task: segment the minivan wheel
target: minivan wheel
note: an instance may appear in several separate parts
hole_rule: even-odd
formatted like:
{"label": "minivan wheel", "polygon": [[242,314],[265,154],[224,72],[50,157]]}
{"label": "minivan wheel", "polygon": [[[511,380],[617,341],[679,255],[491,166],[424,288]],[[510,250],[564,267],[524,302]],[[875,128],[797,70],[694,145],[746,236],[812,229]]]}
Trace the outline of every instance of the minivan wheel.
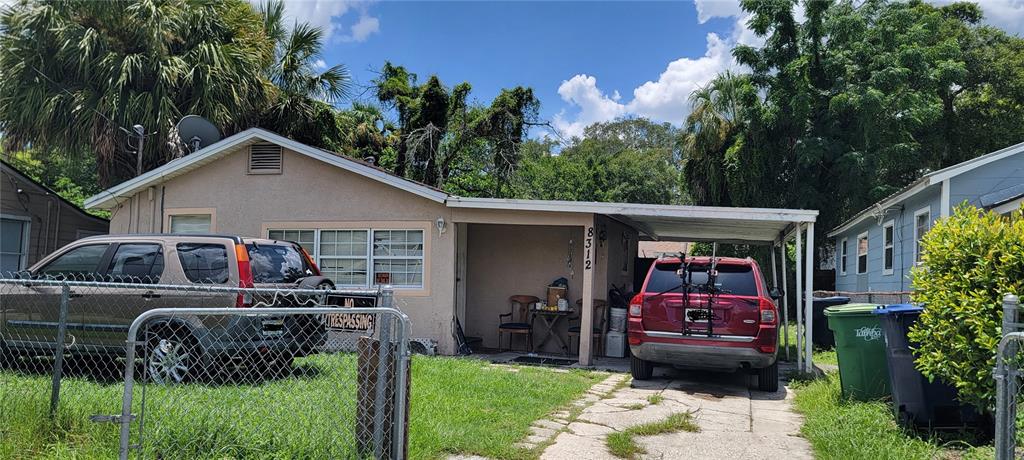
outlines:
{"label": "minivan wheel", "polygon": [[147,374],[152,381],[159,384],[170,385],[186,383],[196,375],[197,367],[199,362],[198,349],[190,336],[183,334],[167,334],[163,331],[158,331],[147,345],[147,351],[145,363]]}
{"label": "minivan wheel", "polygon": [[647,380],[651,378],[653,373],[653,363],[639,358],[635,356],[631,356],[631,364],[630,368],[633,379],[638,380]]}
{"label": "minivan wheel", "polygon": [[757,370],[758,382],[758,390],[765,392],[776,392],[779,388],[779,375],[778,362],[776,361],[772,365]]}

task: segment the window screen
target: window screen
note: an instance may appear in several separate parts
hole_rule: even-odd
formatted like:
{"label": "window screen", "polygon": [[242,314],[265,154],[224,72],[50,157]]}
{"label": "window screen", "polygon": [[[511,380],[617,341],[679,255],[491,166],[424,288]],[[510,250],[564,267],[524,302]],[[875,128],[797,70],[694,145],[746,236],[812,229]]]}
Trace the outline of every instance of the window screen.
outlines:
{"label": "window screen", "polygon": [[423,262],[424,246],[422,230],[374,230],[373,253],[374,284],[389,284],[402,287],[417,287],[423,285]]}
{"label": "window screen", "polygon": [[229,277],[228,266],[228,253],[226,247],[218,244],[200,243],[179,243],[176,247],[180,262],[185,275],[188,280],[195,283],[209,283],[222,284],[228,281]]}
{"label": "window screen", "polygon": [[24,269],[27,253],[25,231],[29,224],[28,222],[14,219],[0,219],[0,272],[11,272]]}
{"label": "window screen", "polygon": [[857,255],[857,273],[862,274],[867,272],[868,254],[868,237],[865,235],[858,238]]}
{"label": "window screen", "polygon": [[891,223],[883,228],[883,269],[891,272],[893,270],[894,260],[894,228]]}
{"label": "window screen", "polygon": [[122,244],[118,246],[108,266],[107,275],[110,280],[117,282],[158,283],[164,267],[163,251],[160,244],[139,244]]}
{"label": "window screen", "polygon": [[180,234],[194,234],[209,233],[211,228],[211,216],[208,214],[198,214],[194,215],[170,215],[170,229],[171,233]]}
{"label": "window screen", "polygon": [[41,269],[38,273],[47,277],[64,278],[78,276],[79,278],[84,279],[83,275],[92,275],[98,272],[100,262],[102,258],[109,246],[108,244],[97,244],[77,247],[59,256]]}

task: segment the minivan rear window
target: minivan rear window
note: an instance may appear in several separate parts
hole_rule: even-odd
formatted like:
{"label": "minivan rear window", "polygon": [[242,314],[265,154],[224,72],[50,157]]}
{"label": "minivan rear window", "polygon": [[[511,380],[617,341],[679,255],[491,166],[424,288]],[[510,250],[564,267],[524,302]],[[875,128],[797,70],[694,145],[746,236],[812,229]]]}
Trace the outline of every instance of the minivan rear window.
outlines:
{"label": "minivan rear window", "polygon": [[188,280],[195,283],[208,283],[221,284],[227,282],[229,278],[228,267],[228,253],[225,245],[205,243],[180,243],[175,246],[185,275]]}
{"label": "minivan rear window", "polygon": [[[723,294],[743,296],[759,296],[752,267],[748,265],[721,264],[717,266],[718,274],[717,283]],[[659,263],[654,265],[646,289],[646,293],[677,292],[682,292],[682,281],[677,273],[682,264],[676,263]],[[693,285],[702,285],[707,283],[707,276],[708,266],[692,264],[690,268],[692,278],[690,280]]]}
{"label": "minivan rear window", "polygon": [[255,283],[294,283],[300,279],[314,274],[303,256],[294,245],[248,244],[246,246],[250,259],[251,267]]}

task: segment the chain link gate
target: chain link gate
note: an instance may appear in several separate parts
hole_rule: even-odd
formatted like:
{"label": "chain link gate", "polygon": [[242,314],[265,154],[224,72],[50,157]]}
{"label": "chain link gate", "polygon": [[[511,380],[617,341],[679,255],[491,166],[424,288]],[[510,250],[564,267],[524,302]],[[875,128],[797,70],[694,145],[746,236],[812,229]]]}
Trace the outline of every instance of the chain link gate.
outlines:
{"label": "chain link gate", "polygon": [[1002,326],[1003,336],[998,346],[996,366],[993,373],[996,381],[996,398],[995,447],[997,460],[1011,460],[1016,458],[1015,452],[1017,443],[1017,413],[1019,401],[1018,396],[1024,383],[1022,369],[1024,365],[1021,354],[1021,344],[1024,340],[1024,324],[1020,323],[1020,303],[1017,295],[1007,294],[1003,300],[1003,319]]}
{"label": "chain link gate", "polygon": [[[0,279],[0,365],[0,436],[15,436],[49,421],[78,424],[88,417],[97,423],[86,429],[98,439],[118,446],[101,455],[128,458],[133,450],[139,458],[263,457],[404,458],[407,444],[409,319],[393,306],[391,289],[351,290],[236,288],[215,286],[147,284],[139,279],[113,283],[75,280],[45,280],[8,277]],[[121,404],[112,400],[116,391]]]}

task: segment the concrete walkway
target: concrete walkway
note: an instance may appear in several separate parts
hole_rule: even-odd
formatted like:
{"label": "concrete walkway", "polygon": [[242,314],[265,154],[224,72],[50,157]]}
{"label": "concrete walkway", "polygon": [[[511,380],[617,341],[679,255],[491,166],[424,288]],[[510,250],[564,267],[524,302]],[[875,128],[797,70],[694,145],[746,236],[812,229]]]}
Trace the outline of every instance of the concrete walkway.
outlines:
{"label": "concrete walkway", "polygon": [[[628,385],[629,375],[616,374],[600,384],[598,389],[588,394],[578,406],[582,408],[573,414],[560,414],[552,420],[540,420],[536,427],[544,429],[526,442],[541,447],[548,444],[541,454],[541,459],[617,459],[605,448],[605,437],[610,433],[634,426],[662,420],[674,413],[690,412],[701,431],[695,433],[681,432],[638,438],[636,442],[648,452],[640,458],[671,459],[813,459],[809,443],[798,434],[803,419],[791,409],[792,393],[783,386],[776,394],[750,390],[752,379],[750,375],[657,369],[654,380],[636,381]],[[542,440],[543,435],[554,435],[554,439]]]}

